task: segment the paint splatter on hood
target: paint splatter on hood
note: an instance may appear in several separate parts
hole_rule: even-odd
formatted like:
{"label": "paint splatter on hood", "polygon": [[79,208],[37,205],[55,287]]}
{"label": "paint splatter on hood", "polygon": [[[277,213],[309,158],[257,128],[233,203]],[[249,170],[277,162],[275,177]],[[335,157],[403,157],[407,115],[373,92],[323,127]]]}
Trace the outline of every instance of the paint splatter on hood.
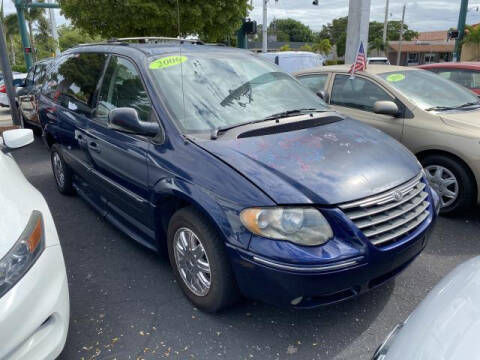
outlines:
{"label": "paint splatter on hood", "polygon": [[421,169],[414,156],[405,147],[389,136],[378,130],[353,120],[346,119],[341,121],[322,126],[270,135],[228,140],[203,141],[197,144],[234,168],[258,186],[278,204],[336,204],[350,201],[373,195],[399,185],[417,175]]}

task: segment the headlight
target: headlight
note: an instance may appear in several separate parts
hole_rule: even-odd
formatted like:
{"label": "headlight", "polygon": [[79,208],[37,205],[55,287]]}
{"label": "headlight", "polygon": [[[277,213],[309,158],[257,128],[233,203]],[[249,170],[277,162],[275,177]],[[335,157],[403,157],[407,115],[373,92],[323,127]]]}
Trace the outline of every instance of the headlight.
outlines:
{"label": "headlight", "polygon": [[243,224],[248,230],[257,235],[264,237],[281,240],[287,240],[300,245],[311,246],[315,246],[323,244],[333,237],[333,233],[329,224],[322,214],[316,209],[312,208],[292,207],[278,207],[274,208],[251,208],[243,210],[240,215],[241,220]]}
{"label": "headlight", "polygon": [[9,251],[0,261],[0,298],[23,277],[23,276],[35,262],[45,247],[44,240],[43,220],[40,211],[33,211],[28,222],[26,227],[15,244]]}

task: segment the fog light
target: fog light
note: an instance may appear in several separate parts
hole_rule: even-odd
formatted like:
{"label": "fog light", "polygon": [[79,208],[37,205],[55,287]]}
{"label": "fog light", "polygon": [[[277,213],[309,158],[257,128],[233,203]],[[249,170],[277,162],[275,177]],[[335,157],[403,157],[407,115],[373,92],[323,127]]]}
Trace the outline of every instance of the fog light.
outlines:
{"label": "fog light", "polygon": [[303,300],[303,296],[299,297],[298,297],[294,299],[291,301],[291,305],[297,306],[295,305],[297,305]]}

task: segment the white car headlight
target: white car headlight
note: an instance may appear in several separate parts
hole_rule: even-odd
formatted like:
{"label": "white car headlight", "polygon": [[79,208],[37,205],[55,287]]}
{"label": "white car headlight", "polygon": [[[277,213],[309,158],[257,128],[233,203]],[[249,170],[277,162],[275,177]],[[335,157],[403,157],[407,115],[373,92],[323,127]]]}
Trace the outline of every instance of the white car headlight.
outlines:
{"label": "white car headlight", "polygon": [[28,222],[26,227],[15,244],[9,251],[0,261],[0,298],[20,280],[35,262],[45,248],[44,238],[43,220],[40,211],[33,211]]}
{"label": "white car headlight", "polygon": [[273,208],[251,208],[243,210],[240,215],[241,222],[248,230],[255,234],[263,237],[281,240],[287,240],[300,245],[309,246],[317,246],[323,244],[333,237],[333,232],[328,222],[322,214],[317,209],[308,207],[277,207]]}

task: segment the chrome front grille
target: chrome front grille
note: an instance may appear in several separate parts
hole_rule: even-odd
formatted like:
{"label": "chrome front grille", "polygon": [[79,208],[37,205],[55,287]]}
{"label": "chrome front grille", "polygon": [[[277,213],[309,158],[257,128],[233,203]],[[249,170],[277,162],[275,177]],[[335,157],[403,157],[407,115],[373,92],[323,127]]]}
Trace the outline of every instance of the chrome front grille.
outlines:
{"label": "chrome front grille", "polygon": [[421,181],[422,175],[421,173],[411,180],[404,184],[381,194],[357,201],[344,204],[340,206],[342,210],[355,224],[372,243],[377,246],[383,246],[396,241],[403,237],[418,227],[429,215],[429,209],[428,194],[425,190],[426,184]]}

